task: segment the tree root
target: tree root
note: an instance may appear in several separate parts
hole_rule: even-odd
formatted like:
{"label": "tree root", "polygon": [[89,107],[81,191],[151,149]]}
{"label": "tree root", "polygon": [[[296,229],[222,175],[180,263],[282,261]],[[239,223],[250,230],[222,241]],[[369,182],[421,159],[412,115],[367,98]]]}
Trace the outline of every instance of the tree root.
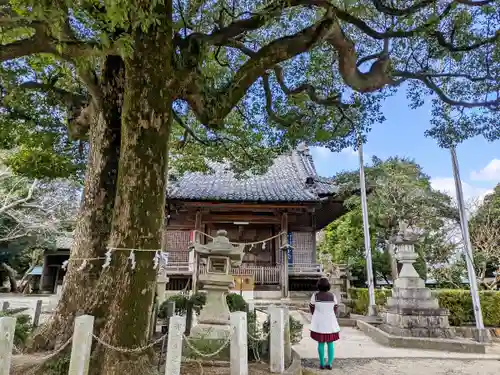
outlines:
{"label": "tree root", "polygon": [[[45,353],[15,356],[12,363],[10,375],[67,375],[69,370],[70,360],[70,349],[66,348],[65,350],[48,358]],[[155,356],[150,353],[143,353],[132,355],[119,355],[113,356],[114,364],[107,368],[116,373],[139,375],[160,375],[156,365]],[[101,372],[103,354],[96,348],[91,357],[89,375],[108,375]]]}
{"label": "tree root", "polygon": [[70,354],[70,350],[66,349],[62,352],[58,353],[48,358],[43,352],[39,355],[23,355],[14,357],[13,363],[11,367],[11,375],[67,375],[69,370]]}

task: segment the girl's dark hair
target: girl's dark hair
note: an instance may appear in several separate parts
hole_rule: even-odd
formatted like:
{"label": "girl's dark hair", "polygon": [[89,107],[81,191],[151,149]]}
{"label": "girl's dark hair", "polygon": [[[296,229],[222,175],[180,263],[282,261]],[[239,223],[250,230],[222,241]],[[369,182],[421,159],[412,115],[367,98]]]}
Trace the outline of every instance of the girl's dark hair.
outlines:
{"label": "girl's dark hair", "polygon": [[330,291],[331,286],[327,278],[322,278],[318,281],[317,285],[317,289],[321,292],[326,292]]}

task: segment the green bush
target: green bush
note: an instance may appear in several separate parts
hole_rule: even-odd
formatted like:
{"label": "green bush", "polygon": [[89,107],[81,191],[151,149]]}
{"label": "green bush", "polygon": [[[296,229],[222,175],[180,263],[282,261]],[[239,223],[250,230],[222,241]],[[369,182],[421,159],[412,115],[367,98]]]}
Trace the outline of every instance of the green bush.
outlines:
{"label": "green bush", "polygon": [[[20,348],[24,346],[31,332],[32,332],[31,317],[27,315],[16,315],[16,326],[14,336],[14,345]],[[13,315],[8,312],[0,312],[0,317],[11,316]]]}
{"label": "green bush", "polygon": [[242,296],[238,294],[232,293],[231,293],[226,296],[226,301],[229,308],[230,312],[237,312],[235,311],[247,312],[248,310],[248,305]]}
{"label": "green bush", "polygon": [[[349,290],[351,298],[351,302],[350,306],[353,313],[363,315],[367,313],[369,304],[368,291],[367,289],[359,288],[353,288]],[[391,296],[391,289],[375,289],[375,296],[376,304],[379,309],[384,306],[386,302],[386,298]]]}
{"label": "green bush", "polygon": [[[460,326],[470,324],[475,321],[471,295],[468,290],[448,289],[438,289],[431,292],[438,299],[440,307],[448,309],[450,314],[449,319],[450,324],[454,326]],[[486,326],[495,327],[500,327],[500,292],[496,291],[479,291],[484,323]],[[366,314],[368,307],[368,289],[354,288],[350,290],[352,302],[351,305],[354,314]],[[386,298],[392,296],[392,292],[389,288],[384,290],[375,290],[376,303],[378,308],[383,308],[386,302]]]}
{"label": "green bush", "polygon": [[[291,344],[295,344],[299,343],[302,339],[303,329],[303,324],[299,321],[291,316],[289,316],[289,322],[290,332]],[[264,323],[263,326],[263,332],[267,334],[269,332],[270,326],[270,320],[269,315],[267,319]]]}
{"label": "green bush", "polygon": [[[231,293],[225,296],[230,312],[240,311],[247,312],[247,328],[249,333],[248,338],[248,342],[249,360],[258,360],[267,354],[268,343],[259,339],[262,335],[262,329],[258,326],[256,314],[248,312],[248,306],[244,299],[240,294]],[[194,309],[197,314],[199,313],[206,302],[206,294],[202,292],[189,297],[184,294],[180,294],[169,297],[160,307],[158,313],[158,317],[161,319],[166,319],[167,315],[167,304],[170,300],[175,302],[175,313],[178,315],[185,315],[189,301],[194,302]]]}
{"label": "green bush", "polygon": [[164,302],[160,306],[158,310],[158,318],[162,319],[166,319],[167,315],[167,310],[168,302],[175,301],[175,314],[182,316],[186,314],[187,308],[189,303],[193,303],[193,309],[198,316],[202,308],[206,302],[206,297],[205,293],[197,293],[190,296],[184,294],[180,294],[174,295],[170,297]]}
{"label": "green bush", "polygon": [[[200,292],[189,297],[187,294],[181,294],[173,295],[160,305],[158,312],[158,317],[161,319],[166,319],[168,302],[172,301],[175,302],[175,315],[185,315],[189,303],[193,303],[193,309],[198,316],[206,302],[206,293]],[[241,311],[245,312],[248,310],[248,306],[243,297],[238,294],[231,293],[225,296],[230,312]]]}

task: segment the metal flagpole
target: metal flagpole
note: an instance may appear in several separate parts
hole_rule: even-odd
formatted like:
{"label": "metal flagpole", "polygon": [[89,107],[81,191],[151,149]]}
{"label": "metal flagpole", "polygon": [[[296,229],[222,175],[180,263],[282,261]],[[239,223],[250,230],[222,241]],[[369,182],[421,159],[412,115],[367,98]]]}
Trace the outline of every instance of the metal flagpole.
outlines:
{"label": "metal flagpole", "polygon": [[362,212],[364,236],[365,252],[367,272],[369,301],[368,312],[368,316],[376,316],[376,306],[375,297],[373,276],[372,259],[369,228],[366,188],[364,168],[362,137],[359,135],[358,145],[360,184],[361,196]]}
{"label": "metal flagpole", "polygon": [[460,219],[461,229],[464,242],[464,250],[466,261],[471,294],[475,318],[477,331],[476,339],[481,342],[487,340],[488,335],[484,328],[483,320],[478,290],[476,275],[474,267],[472,248],[469,232],[468,221],[467,215],[465,209],[462,184],[460,176],[458,161],[455,148],[453,145],[450,149],[456,193]]}

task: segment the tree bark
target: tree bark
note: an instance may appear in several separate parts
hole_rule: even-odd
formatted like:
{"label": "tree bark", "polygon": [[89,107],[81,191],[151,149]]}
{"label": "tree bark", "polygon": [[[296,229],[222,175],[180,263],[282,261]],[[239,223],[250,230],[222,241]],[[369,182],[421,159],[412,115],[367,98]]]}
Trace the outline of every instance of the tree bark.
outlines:
{"label": "tree bark", "polygon": [[[74,259],[103,257],[106,251],[111,227],[111,221],[115,198],[121,137],[121,113],[124,82],[124,63],[120,57],[110,55],[105,62],[102,74],[101,88],[103,93],[100,113],[96,114],[91,126],[89,135],[90,149],[81,204],[67,272],[65,277],[62,295],[53,318],[50,322],[35,333],[30,345],[32,350],[51,349],[66,341],[72,335],[75,316],[83,314],[90,314],[100,318],[105,318],[106,297],[98,287],[102,261],[94,261],[82,271],[77,270],[83,262]],[[97,319],[96,323],[97,329],[102,322]]]}
{"label": "tree bark", "polygon": [[[171,108],[174,95],[165,83],[173,79],[172,58],[172,39],[171,30],[157,30],[153,27],[146,34],[138,30],[134,33],[134,50],[130,58],[126,60],[126,83],[122,116],[122,139],[116,197],[110,239],[111,249],[135,249],[135,269],[128,260],[131,251],[114,251],[110,269],[103,274],[103,285],[113,292],[105,324],[99,339],[116,347],[133,348],[147,345],[149,338],[149,328],[156,283],[157,271],[153,267],[154,250],[160,250],[162,229],[165,213],[166,178],[169,139],[171,128]],[[93,373],[103,375],[152,374],[152,364],[147,352],[138,354],[122,353],[101,347],[94,357],[98,358],[92,369]],[[166,16],[171,17],[169,4],[166,4]]]}
{"label": "tree bark", "polygon": [[[5,271],[9,280],[10,290],[11,293],[16,293],[17,291],[17,287],[16,276],[17,272],[11,267],[7,264],[5,263],[1,263],[0,265]],[[1,282],[0,285],[1,287]]]}

